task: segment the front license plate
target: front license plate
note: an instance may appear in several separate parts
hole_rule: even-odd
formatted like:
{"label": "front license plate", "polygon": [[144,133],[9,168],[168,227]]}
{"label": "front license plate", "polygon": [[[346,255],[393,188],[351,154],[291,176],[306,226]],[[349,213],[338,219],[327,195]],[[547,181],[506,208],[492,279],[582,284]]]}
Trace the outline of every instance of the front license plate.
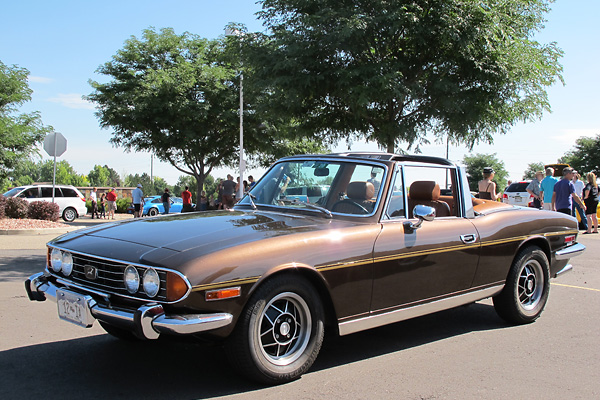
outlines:
{"label": "front license plate", "polygon": [[92,297],[83,295],[63,289],[56,289],[58,313],[60,319],[70,322],[83,327],[88,328],[93,325],[94,319],[89,308],[88,301]]}

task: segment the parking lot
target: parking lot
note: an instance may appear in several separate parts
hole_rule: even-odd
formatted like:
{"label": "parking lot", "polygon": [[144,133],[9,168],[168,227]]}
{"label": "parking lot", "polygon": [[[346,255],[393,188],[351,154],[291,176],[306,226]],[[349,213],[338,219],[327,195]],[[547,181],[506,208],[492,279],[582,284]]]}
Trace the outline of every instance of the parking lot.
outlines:
{"label": "parking lot", "polygon": [[34,303],[28,300],[23,287],[23,280],[42,269],[44,261],[44,245],[53,235],[0,236],[0,399],[17,399],[41,397],[49,399],[168,399],[221,398],[266,399],[318,399],[331,398],[354,399],[518,399],[533,398],[556,399],[592,399],[600,397],[600,270],[597,261],[600,257],[600,235],[580,235],[580,242],[588,246],[585,254],[573,260],[574,271],[552,282],[549,301],[539,321],[525,326],[509,326],[497,316],[490,300],[339,338],[329,336],[314,366],[300,380],[277,387],[263,387],[247,382],[233,373],[219,346],[193,342],[174,342],[163,340],[141,343],[123,342],[110,337],[97,325],[87,330],[59,321],[54,302]]}

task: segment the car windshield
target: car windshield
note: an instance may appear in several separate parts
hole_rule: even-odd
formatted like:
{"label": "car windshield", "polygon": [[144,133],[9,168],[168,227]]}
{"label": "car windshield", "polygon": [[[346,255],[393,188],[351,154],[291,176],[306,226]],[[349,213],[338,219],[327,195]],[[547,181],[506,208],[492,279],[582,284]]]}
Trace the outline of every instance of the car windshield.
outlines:
{"label": "car windshield", "polygon": [[250,195],[242,200],[241,205],[260,206],[272,206],[290,209],[304,209],[330,216],[330,213],[360,215],[365,216],[374,214],[380,197],[380,187],[386,171],[385,166],[339,161],[307,160],[294,160],[277,163],[266,174],[252,189]]}
{"label": "car windshield", "polygon": [[4,193],[3,196],[8,197],[12,197],[14,196],[24,189],[24,187],[16,187]]}
{"label": "car windshield", "polygon": [[506,190],[506,192],[524,192],[528,191],[526,189],[529,184],[529,182],[519,182],[517,183],[512,183]]}

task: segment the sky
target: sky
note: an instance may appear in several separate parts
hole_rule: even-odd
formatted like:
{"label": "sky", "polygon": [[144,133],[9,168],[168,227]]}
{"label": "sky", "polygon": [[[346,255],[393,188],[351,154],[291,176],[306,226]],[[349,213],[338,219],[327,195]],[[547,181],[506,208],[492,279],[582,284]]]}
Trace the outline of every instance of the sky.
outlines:
{"label": "sky", "polygon": [[[127,153],[110,145],[111,129],[100,129],[93,105],[81,99],[92,92],[89,80],[105,81],[106,77],[95,72],[99,66],[110,60],[131,36],[140,37],[143,29],[172,27],[178,34],[188,32],[212,39],[221,35],[229,22],[243,23],[252,31],[263,31],[262,23],[254,15],[261,7],[252,0],[174,0],[168,1],[138,0],[90,2],[78,0],[66,1],[60,0],[46,1],[21,0],[3,3],[0,30],[0,61],[7,65],[17,65],[30,71],[29,84],[33,91],[32,100],[20,108],[21,112],[40,111],[44,125],[50,125],[68,139],[67,150],[59,159],[68,161],[78,173],[87,175],[94,165],[108,165],[122,175],[151,172],[151,157],[149,153]],[[554,163],[572,147],[578,137],[600,135],[600,44],[600,26],[597,19],[600,14],[600,0],[556,0],[544,28],[535,38],[542,43],[556,42],[566,53],[561,60],[565,85],[558,83],[547,89],[553,113],[545,113],[540,121],[516,124],[508,134],[496,136],[493,144],[476,145],[471,152],[463,146],[450,146],[448,159],[460,162],[466,154],[494,154],[503,162],[511,180],[519,180],[530,162]],[[154,158],[153,173],[174,186],[181,174],[173,167]],[[433,144],[420,147],[423,155],[446,157],[446,144]],[[351,151],[379,151],[375,143],[354,142]],[[215,171],[212,176],[222,177],[235,170],[226,168]],[[265,170],[250,169],[246,173],[259,177]],[[332,151],[347,151],[347,146],[343,143]],[[42,150],[43,159],[50,159]]]}

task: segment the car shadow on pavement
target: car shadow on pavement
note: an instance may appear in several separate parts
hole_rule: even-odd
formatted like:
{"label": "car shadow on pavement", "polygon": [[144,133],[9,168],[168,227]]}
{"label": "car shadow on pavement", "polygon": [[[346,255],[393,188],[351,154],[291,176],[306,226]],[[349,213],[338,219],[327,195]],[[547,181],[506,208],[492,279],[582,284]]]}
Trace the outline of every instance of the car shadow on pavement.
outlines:
{"label": "car shadow on pavement", "polygon": [[[263,388],[235,374],[224,356],[222,346],[187,341],[181,342],[166,340],[139,342],[122,341],[107,335],[98,335],[85,338],[41,344],[7,350],[0,353],[0,399],[36,398],[55,399],[163,399],[167,397],[173,399],[207,398],[255,391]],[[446,311],[343,337],[329,337],[315,364],[308,373],[313,373],[346,364],[404,350],[475,331],[499,329],[507,326],[495,313],[491,305],[477,303],[470,306]]]}
{"label": "car shadow on pavement", "polygon": [[[32,275],[44,270],[46,261],[46,256],[45,255],[13,256],[9,255],[0,257],[0,283],[11,281],[24,281]],[[44,253],[44,248],[39,252]],[[5,253],[9,253],[12,251],[5,251]]]}

